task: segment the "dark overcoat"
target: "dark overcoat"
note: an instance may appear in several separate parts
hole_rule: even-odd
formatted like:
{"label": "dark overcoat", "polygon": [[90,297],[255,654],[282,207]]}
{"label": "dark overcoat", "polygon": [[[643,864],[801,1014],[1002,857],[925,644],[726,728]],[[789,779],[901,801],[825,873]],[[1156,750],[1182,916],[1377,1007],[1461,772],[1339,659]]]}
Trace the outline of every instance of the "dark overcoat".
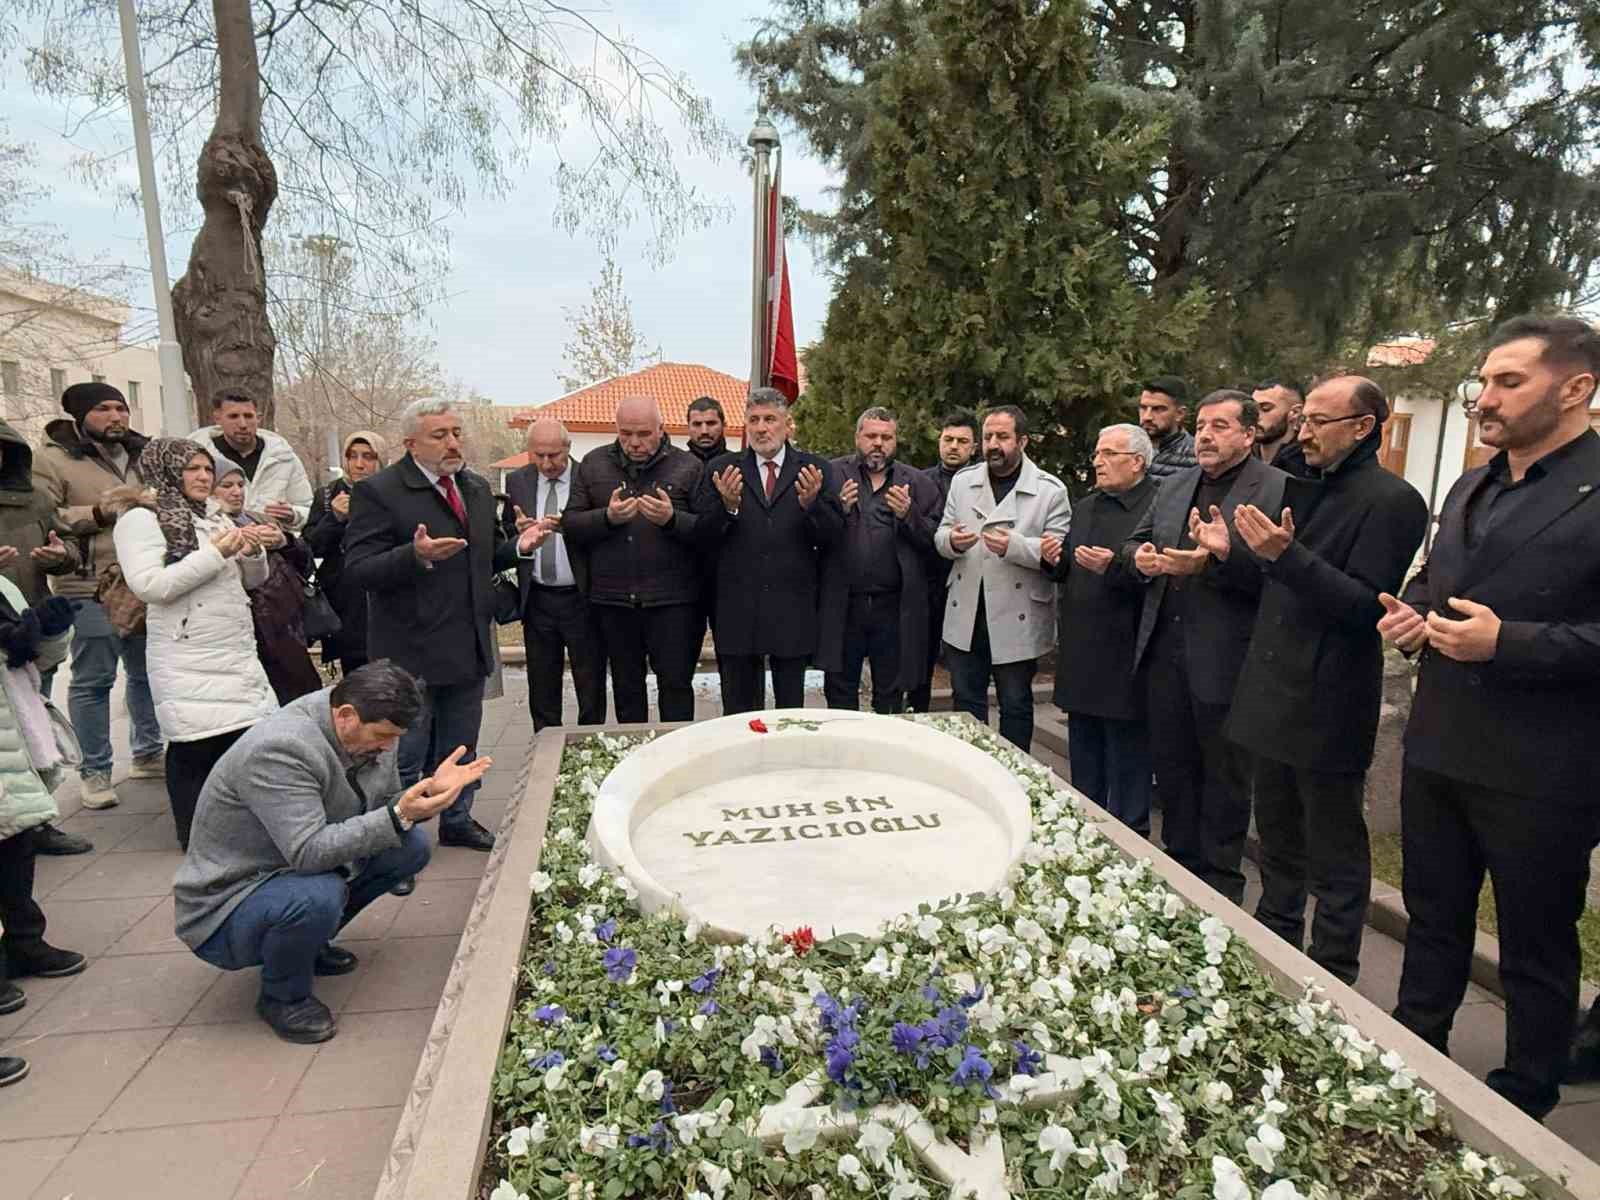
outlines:
{"label": "dark overcoat", "polygon": [[[845,520],[838,499],[838,478],[828,460],[788,445],[772,499],[767,500],[753,450],[727,454],[707,464],[696,505],[698,535],[716,549],[716,640],[718,654],[806,657],[817,653],[822,555],[840,538]],[[712,478],[732,464],[742,470],[743,490],[738,516],[728,514]],[[795,484],[801,468],[809,463],[823,472],[823,489],[808,510],[800,505]]]}
{"label": "dark overcoat", "polygon": [[[885,486],[908,486],[911,496],[911,510],[905,519],[896,519],[895,551],[901,579],[899,611],[899,678],[891,685],[894,690],[909,690],[925,683],[929,613],[929,573],[934,564],[946,562],[934,550],[933,537],[942,516],[943,500],[936,485],[922,472],[897,461],[891,464]],[[858,502],[844,517],[844,531],[824,557],[817,665],[825,671],[842,671],[849,598],[848,542],[852,523],[863,519],[863,508]],[[832,461],[841,485],[844,480],[857,477],[860,457],[851,454]]]}
{"label": "dark overcoat", "polygon": [[[515,563],[515,543],[505,537],[498,521],[496,503],[487,481],[467,470],[456,474],[456,484],[469,520],[465,529],[439,492],[409,455],[353,487],[343,569],[354,585],[366,590],[369,599],[368,650],[370,660],[390,658],[431,686],[460,684],[487,677],[494,668],[492,583],[494,575]],[[418,525],[425,526],[430,537],[465,537],[467,549],[428,568],[415,555],[412,538]]]}

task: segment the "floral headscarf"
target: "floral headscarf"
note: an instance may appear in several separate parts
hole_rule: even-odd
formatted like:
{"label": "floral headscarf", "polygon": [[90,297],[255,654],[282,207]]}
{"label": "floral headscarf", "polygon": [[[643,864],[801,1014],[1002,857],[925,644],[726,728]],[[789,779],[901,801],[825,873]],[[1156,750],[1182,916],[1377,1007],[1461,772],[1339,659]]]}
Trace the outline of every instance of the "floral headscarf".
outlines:
{"label": "floral headscarf", "polygon": [[140,475],[155,492],[155,512],[167,545],[166,564],[176,563],[199,548],[193,519],[206,516],[205,502],[191,500],[183,493],[182,478],[184,469],[196,454],[210,454],[201,445],[187,438],[151,438],[140,456],[138,468]]}

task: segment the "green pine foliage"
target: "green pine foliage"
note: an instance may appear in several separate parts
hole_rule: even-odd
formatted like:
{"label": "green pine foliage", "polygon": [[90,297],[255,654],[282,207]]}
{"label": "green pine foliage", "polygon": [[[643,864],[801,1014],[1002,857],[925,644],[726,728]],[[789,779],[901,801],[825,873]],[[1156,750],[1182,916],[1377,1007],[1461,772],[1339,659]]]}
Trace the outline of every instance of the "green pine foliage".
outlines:
{"label": "green pine foliage", "polygon": [[[1600,24],[1593,1],[1373,0],[1355,6],[1316,0],[1114,0],[981,4],[947,0],[773,0],[773,15],[738,52],[743,71],[761,87],[769,110],[842,174],[835,209],[798,218],[839,274],[841,286],[813,370],[827,387],[807,405],[806,428],[833,445],[867,402],[933,409],[944,399],[974,403],[1021,396],[1032,414],[1048,403],[1069,429],[1114,400],[1129,414],[1142,366],[1184,372],[1198,391],[1273,374],[1305,377],[1337,364],[1360,366],[1371,342],[1410,330],[1431,334],[1540,307],[1583,305],[1600,251],[1600,184],[1593,153],[1600,116]],[[1148,291],[1147,307],[1127,298],[1126,279]]]}
{"label": "green pine foliage", "polygon": [[855,415],[871,404],[888,405],[900,416],[902,457],[931,462],[939,415],[948,408],[1017,404],[1028,414],[1036,457],[1055,467],[1078,461],[1082,442],[1125,400],[1125,383],[1183,354],[1204,316],[1207,301],[1201,286],[1156,296],[1135,277],[1111,216],[1130,202],[1162,153],[1162,123],[1125,119],[1093,89],[1094,48],[1078,4],[1018,0],[943,0],[918,7],[889,2],[862,16],[893,25],[901,50],[881,63],[865,83],[858,166],[873,209],[871,243],[846,263],[821,342],[808,354],[809,391],[798,412],[803,441],[823,451],[849,450]]}

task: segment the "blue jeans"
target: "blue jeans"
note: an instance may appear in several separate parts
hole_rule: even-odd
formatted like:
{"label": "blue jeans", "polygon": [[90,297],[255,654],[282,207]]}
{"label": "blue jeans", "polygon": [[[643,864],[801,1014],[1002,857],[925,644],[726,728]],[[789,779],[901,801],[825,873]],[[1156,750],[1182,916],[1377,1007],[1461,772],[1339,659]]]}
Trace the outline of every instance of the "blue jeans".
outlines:
{"label": "blue jeans", "polygon": [[1002,664],[992,663],[985,607],[981,591],[969,650],[963,651],[946,642],[944,650],[947,667],[951,678],[954,710],[971,714],[981,723],[988,723],[988,687],[991,674],[994,680],[1000,714],[999,729],[1002,736],[1026,753],[1030,752],[1034,721],[1032,684],[1037,662],[1031,659]]}
{"label": "blue jeans", "polygon": [[384,851],[367,861],[362,871],[349,881],[333,872],[310,875],[282,873],[261,884],[233,909],[225,921],[195,952],[201,959],[225,971],[262,966],[261,990],[263,998],[290,1004],[311,996],[315,958],[322,948],[367,905],[390,890],[399,880],[417,874],[428,862],[432,848],[425,832],[415,827],[406,833],[400,846]]}
{"label": "blue jeans", "polygon": [[[434,770],[458,745],[467,747],[462,762],[476,758],[476,743],[481,727],[485,680],[479,679],[467,683],[424,687],[424,708],[398,742],[397,766],[402,786],[407,788]],[[462,829],[468,825],[474,797],[479,785],[475,783],[463,790],[455,802],[440,815],[440,829]]]}
{"label": "blue jeans", "polygon": [[1152,785],[1152,763],[1146,722],[1103,718],[1081,713],[1068,713],[1069,757],[1073,786],[1141,836],[1149,837]]}
{"label": "blue jeans", "polygon": [[[120,637],[111,627],[100,604],[92,599],[75,599],[74,637],[70,647],[71,676],[68,692],[68,713],[83,750],[82,776],[111,774],[113,753],[110,737],[110,699],[120,661],[126,672],[126,700],[131,722],[131,751],[136,760],[161,754],[163,747],[162,733],[157,719],[146,670],[146,636]],[[45,683],[46,695],[53,678]]]}

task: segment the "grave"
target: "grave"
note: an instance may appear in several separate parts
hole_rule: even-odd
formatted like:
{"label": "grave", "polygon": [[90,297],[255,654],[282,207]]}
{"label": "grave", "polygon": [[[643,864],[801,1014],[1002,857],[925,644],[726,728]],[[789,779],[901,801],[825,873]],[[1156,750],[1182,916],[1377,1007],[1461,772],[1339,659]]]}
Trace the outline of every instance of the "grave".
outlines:
{"label": "grave", "polygon": [[1015,777],[987,754],[923,726],[853,713],[796,709],[764,714],[753,721],[767,733],[754,737],[749,716],[729,716],[697,724],[630,754],[602,785],[587,835],[598,863],[623,872],[637,888],[646,913],[669,907],[724,938],[760,935],[772,927],[810,926],[820,937],[835,933],[872,934],[883,921],[945,896],[990,891],[999,886],[1026,846],[1031,822],[1028,799]]}
{"label": "grave", "polygon": [[[1330,1003],[1302,1018],[1357,1068],[1334,1082],[1343,1105],[1392,1087],[1400,1108],[1420,1084],[1466,1146],[1537,1175],[1536,1194],[1560,1200],[1600,1197],[1600,1169],[1090,804],[1079,804],[1092,833],[1064,811],[1072,789],[963,719],[942,718],[947,732],[893,719],[805,710],[676,727],[630,727],[612,732],[659,736],[636,750],[584,730],[547,729],[535,741],[472,910],[378,1189],[377,1200],[494,1200],[616,1183],[612,1156],[626,1155],[635,1185],[648,1155],[721,1196],[730,1179],[706,1139],[736,1138],[747,1167],[765,1154],[821,1165],[823,1175],[786,1179],[782,1196],[816,1194],[802,1184],[858,1172],[867,1146],[878,1147],[877,1172],[907,1170],[902,1195],[1010,1200],[1024,1159],[1050,1174],[1076,1154],[1119,1181],[1127,1159],[1079,1146],[1041,1114],[1070,1102],[1111,1128],[1119,1118],[1095,1090],[1115,1077],[1131,1096],[1146,1072],[1185,1071],[1151,1013],[1222,1021],[1221,1048],[1254,1029],[1230,1027],[1223,998],[1211,1009],[1196,942],[1231,974],[1235,946],[1256,974],[1237,999],[1282,1023],[1294,1002],[1310,981]],[[1163,990],[1097,994],[1092,978],[1126,953],[1127,970],[1142,971],[1176,953],[1170,942],[1131,942],[1115,954],[1063,928],[1056,955],[1109,956],[1081,978],[1077,1047],[1036,1057],[1029,1079],[1007,1078],[1010,1050],[983,1041],[926,1066],[884,1027],[863,1035],[874,1079],[896,1071],[911,1082],[865,1109],[837,1100],[852,1084],[851,1051],[815,1032],[818,1014],[851,1025],[838,984],[847,981],[869,1001],[865,1020],[914,1019],[958,998],[975,1023],[1032,1008],[1056,1021],[1075,1001],[1017,957],[1021,939],[1051,939],[1040,923],[1017,919],[1007,947],[983,969],[995,991],[976,986],[978,929],[966,929],[965,969],[943,974],[924,947],[958,932],[965,903],[1044,914],[1049,903],[1119,905],[1125,888],[1145,897],[1126,919],[1183,923],[1185,970]],[[1233,1102],[1208,1100],[1181,1077],[1159,1099],[1189,1137],[1267,1103],[1284,1078],[1241,1066]],[[1258,1115],[1227,1158],[1208,1148],[1217,1195],[1255,1195],[1237,1177],[1275,1153]],[[533,1187],[495,1181],[509,1154],[525,1167],[575,1152],[578,1174],[544,1173]],[[894,936],[877,942],[878,916],[857,909],[883,892],[897,919]],[[922,902],[1004,882],[997,896],[943,902],[917,917]],[[1136,1010],[1132,1032],[1113,1036],[1101,1023],[1125,1002]],[[995,1088],[977,1087],[968,1068],[989,1067],[980,1050],[995,1058]],[[918,845],[940,860],[944,874],[917,872]],[[1138,1064],[1103,1056],[1097,1040],[1139,1055]],[[1026,1139],[1000,1138],[995,1121],[1026,1124]],[[928,1083],[943,1086],[953,1107],[928,1104]],[[1306,1121],[1317,1102],[1291,1077]],[[818,924],[817,957],[796,961]],[[599,1041],[626,1041],[633,1066]],[[838,888],[855,888],[852,906],[833,905]],[[707,946],[707,934],[756,944]],[[726,1074],[741,1081],[714,1107]],[[918,963],[898,984],[900,958]],[[1269,1200],[1297,1193],[1284,1181]]]}

